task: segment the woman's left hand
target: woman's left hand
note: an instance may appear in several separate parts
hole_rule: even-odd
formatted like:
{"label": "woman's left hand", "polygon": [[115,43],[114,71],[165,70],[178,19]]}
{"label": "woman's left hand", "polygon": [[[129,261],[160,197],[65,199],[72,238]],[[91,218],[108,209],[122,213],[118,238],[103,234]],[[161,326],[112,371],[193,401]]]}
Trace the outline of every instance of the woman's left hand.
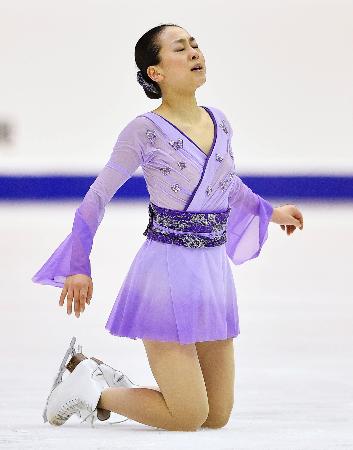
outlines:
{"label": "woman's left hand", "polygon": [[286,204],[286,205],[275,207],[271,219],[271,221],[280,225],[282,230],[287,230],[287,236],[293,233],[297,227],[301,230],[303,229],[303,216],[299,209],[294,205],[290,204]]}

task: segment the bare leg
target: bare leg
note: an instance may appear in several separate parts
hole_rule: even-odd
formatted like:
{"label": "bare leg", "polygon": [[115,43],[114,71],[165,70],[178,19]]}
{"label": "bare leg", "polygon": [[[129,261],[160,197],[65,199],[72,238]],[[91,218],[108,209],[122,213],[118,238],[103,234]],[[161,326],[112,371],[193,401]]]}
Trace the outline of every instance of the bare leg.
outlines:
{"label": "bare leg", "polygon": [[232,410],[234,402],[235,361],[234,356],[233,337],[231,339],[203,342],[197,342],[196,347],[207,390],[209,405],[209,414],[207,419],[202,425],[202,427],[217,428],[223,427],[228,423]]}
{"label": "bare leg", "polygon": [[152,372],[158,384],[160,391],[146,387],[134,388],[117,387],[104,389],[97,406],[117,413],[141,423],[148,425],[173,431],[196,431],[206,420],[209,410],[206,388],[198,358],[195,344],[182,345],[175,342],[166,342],[147,340],[143,341]]}
{"label": "bare leg", "polygon": [[138,422],[157,427],[162,428],[174,429],[173,425],[175,421],[168,408],[161,392],[147,388],[136,388],[112,387],[104,390],[98,403],[98,407],[112,411],[130,418]]}

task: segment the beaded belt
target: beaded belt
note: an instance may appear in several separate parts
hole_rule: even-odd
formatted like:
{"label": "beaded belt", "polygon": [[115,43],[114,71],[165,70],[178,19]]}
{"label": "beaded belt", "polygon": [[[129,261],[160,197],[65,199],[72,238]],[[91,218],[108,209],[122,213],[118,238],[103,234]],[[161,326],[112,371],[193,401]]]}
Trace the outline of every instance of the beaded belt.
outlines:
{"label": "beaded belt", "polygon": [[228,217],[230,212],[230,208],[224,211],[216,212],[195,212],[174,210],[161,207],[149,202],[149,222],[146,229],[143,234],[149,238],[166,243],[179,245],[192,248],[211,247],[221,245],[226,242],[226,226]]}

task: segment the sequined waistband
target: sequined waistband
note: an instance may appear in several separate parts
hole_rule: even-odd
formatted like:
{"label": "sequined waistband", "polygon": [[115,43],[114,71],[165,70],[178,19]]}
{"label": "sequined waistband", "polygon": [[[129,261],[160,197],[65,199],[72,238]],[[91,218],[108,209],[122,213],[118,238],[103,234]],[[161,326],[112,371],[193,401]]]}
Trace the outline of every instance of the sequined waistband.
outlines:
{"label": "sequined waistband", "polygon": [[174,244],[192,248],[211,247],[221,245],[226,242],[226,226],[228,218],[230,212],[230,208],[224,211],[208,212],[195,212],[174,210],[158,206],[150,202],[149,205],[149,222],[146,229],[143,234],[149,238],[166,243]]}

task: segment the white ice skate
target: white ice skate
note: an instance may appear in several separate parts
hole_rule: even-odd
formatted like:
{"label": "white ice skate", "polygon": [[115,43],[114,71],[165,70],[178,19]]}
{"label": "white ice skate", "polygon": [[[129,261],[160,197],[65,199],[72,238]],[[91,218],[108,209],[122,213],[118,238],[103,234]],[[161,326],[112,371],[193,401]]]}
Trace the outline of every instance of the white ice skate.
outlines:
{"label": "white ice skate", "polygon": [[73,337],[72,339],[61,363],[57,374],[54,379],[53,384],[50,390],[50,392],[47,398],[44,410],[42,415],[43,417],[44,423],[48,421],[47,414],[47,406],[49,398],[52,392],[62,381],[62,376],[66,368],[67,359],[76,353],[75,347],[74,346],[76,341],[76,337]]}
{"label": "white ice skate", "polygon": [[78,364],[73,371],[60,383],[56,387],[51,393],[48,399],[47,408],[47,418],[50,424],[58,426],[62,425],[74,414],[79,411],[84,420],[91,417],[96,408],[103,390],[109,387],[105,381],[97,381],[99,377],[103,380],[103,374],[97,363],[91,359],[85,359]]}
{"label": "white ice skate", "polygon": [[[55,378],[43,412],[44,423],[48,421],[47,416],[47,404],[52,391],[62,382],[62,377],[66,369],[72,372],[80,362],[86,359],[82,352],[82,346],[79,344],[77,350],[75,347],[76,337],[73,337],[61,363],[57,374]],[[106,382],[109,387],[120,387],[120,386],[133,388],[140,386],[135,384],[122,372],[104,363],[95,357],[90,358],[97,363],[101,370],[93,374],[93,378],[104,386]],[[98,418],[101,421],[107,420],[110,416],[111,412],[97,407],[90,416],[85,417],[85,412],[80,409],[76,410],[77,415],[83,422],[90,418],[91,424],[91,427]],[[128,420],[128,419],[116,422],[108,422],[111,423],[119,423]]]}
{"label": "white ice skate", "polygon": [[[134,384],[125,374],[93,357],[91,359],[97,362],[102,374],[101,378],[100,376],[96,377],[97,381],[100,382],[103,388],[108,387],[125,387],[134,388],[139,386]],[[92,412],[92,415],[88,417],[91,421],[91,427],[94,423],[98,418],[101,422],[110,418],[111,412],[103,409],[98,408]],[[87,416],[85,419],[80,409],[77,414],[80,419],[84,419],[80,422],[87,421]],[[123,420],[114,422],[109,422],[110,424],[123,422],[129,419],[128,418]]]}

